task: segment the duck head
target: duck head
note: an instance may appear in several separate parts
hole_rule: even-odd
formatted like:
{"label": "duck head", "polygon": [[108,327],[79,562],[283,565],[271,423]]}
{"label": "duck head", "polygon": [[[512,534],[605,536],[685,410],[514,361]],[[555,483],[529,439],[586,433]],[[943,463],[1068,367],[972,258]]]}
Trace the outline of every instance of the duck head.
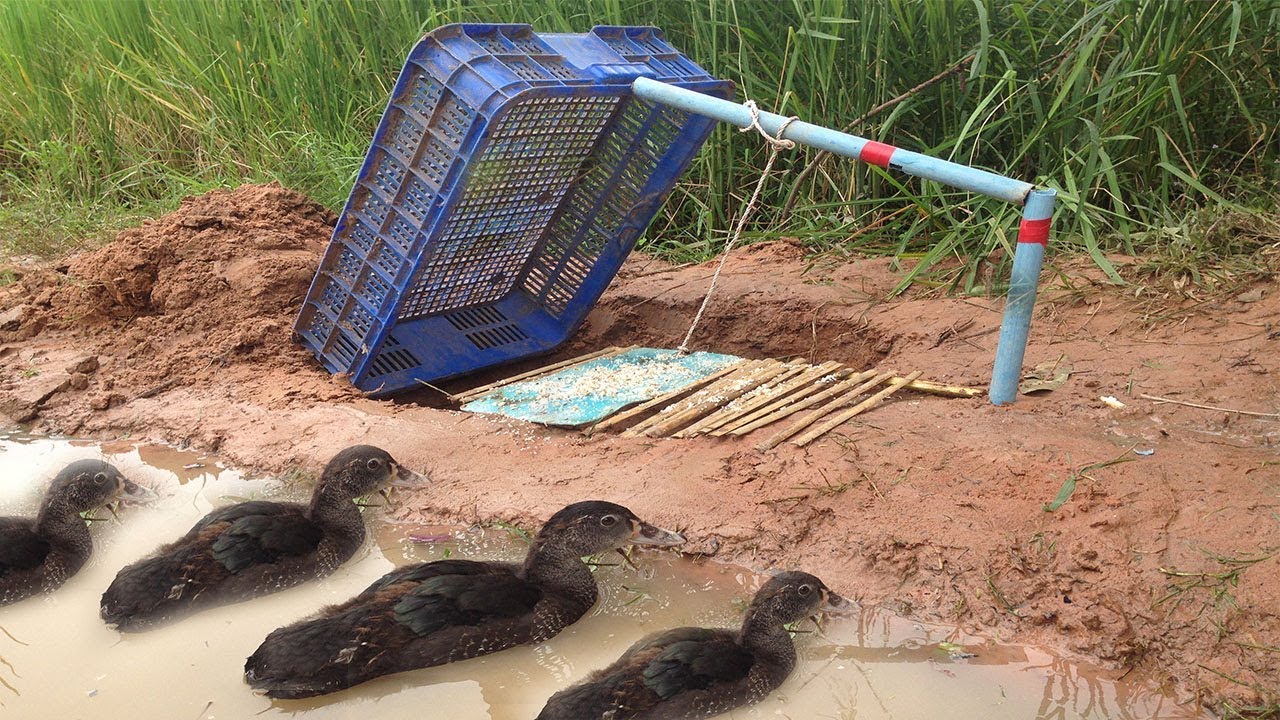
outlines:
{"label": "duck head", "polygon": [[329,461],[322,474],[317,490],[323,494],[348,500],[370,494],[387,486],[411,487],[423,483],[426,479],[396,462],[389,453],[377,447],[366,445],[356,445],[342,450]]}
{"label": "duck head", "polygon": [[677,533],[657,527],[643,521],[626,507],[605,501],[584,501],[567,506],[551,517],[540,531],[534,541],[534,548],[554,547],[562,554],[578,557],[593,555],[629,545],[674,546],[684,543],[684,538]]}
{"label": "duck head", "polygon": [[828,588],[819,578],[807,573],[796,571],[787,571],[775,575],[758,591],[752,603],[749,614],[763,613],[783,624],[795,622],[805,618],[828,612],[840,614],[850,612],[852,606],[850,602]]}
{"label": "duck head", "polygon": [[115,467],[105,461],[89,459],[74,462],[66,466],[53,480],[45,498],[45,507],[57,505],[75,513],[86,512],[119,501],[131,501],[142,500],[149,496],[149,492],[129,480]]}

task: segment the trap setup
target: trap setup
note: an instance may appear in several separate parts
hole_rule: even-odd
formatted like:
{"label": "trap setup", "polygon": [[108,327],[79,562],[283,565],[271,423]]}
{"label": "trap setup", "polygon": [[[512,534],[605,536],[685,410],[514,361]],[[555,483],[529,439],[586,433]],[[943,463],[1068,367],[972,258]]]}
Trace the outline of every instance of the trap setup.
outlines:
{"label": "trap setup", "polygon": [[[1055,197],[1053,190],[784,117],[732,102],[732,83],[716,79],[669,44],[657,28],[601,26],[581,34],[541,34],[522,24],[454,24],[427,33],[408,56],[294,328],[300,339],[331,373],[346,373],[355,387],[380,397],[550,351],[567,340],[591,310],[718,120],[759,131],[777,149],[797,142],[890,169],[1023,205],[1023,214],[989,396],[997,405],[1014,401]],[[721,377],[740,360],[708,353],[687,353],[688,338],[678,351],[630,348],[544,368],[571,372],[569,386],[584,387],[585,371],[626,362],[630,373],[648,363],[663,380],[641,384],[643,392],[563,400],[583,411],[558,425],[582,426]],[[519,383],[505,382],[492,399],[500,411],[520,417]],[[811,366],[785,378],[762,381],[766,388],[817,372]]]}
{"label": "trap setup", "polygon": [[622,430],[622,435],[655,437],[738,436],[791,419],[756,447],[765,451],[787,441],[802,447],[865,411],[871,410],[901,388],[950,397],[975,397],[983,391],[920,380],[920,370],[902,376],[875,369],[857,371],[833,360],[815,366],[798,358],[750,360],[712,353],[613,347],[450,396],[464,410],[502,415],[559,427],[589,427],[591,432],[609,429]]}

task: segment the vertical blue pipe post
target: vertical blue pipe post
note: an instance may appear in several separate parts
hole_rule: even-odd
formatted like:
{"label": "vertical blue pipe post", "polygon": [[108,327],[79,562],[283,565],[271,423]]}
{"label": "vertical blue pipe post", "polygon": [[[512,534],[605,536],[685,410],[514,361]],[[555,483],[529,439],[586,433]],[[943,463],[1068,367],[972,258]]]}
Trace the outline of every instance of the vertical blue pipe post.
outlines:
{"label": "vertical blue pipe post", "polygon": [[[783,116],[761,111],[758,115],[760,126],[774,137],[784,127],[783,138],[882,167],[931,180],[953,187],[1024,205],[1023,218],[1019,229],[1008,298],[1002,324],[989,394],[992,403],[998,405],[1011,403],[1015,400],[1037,291],[1038,280],[1056,200],[1056,192],[997,174],[920,154],[800,121],[787,124]],[[742,105],[642,77],[633,81],[632,90],[637,97],[743,127],[751,126],[751,112]]]}
{"label": "vertical blue pipe post", "polygon": [[1016,398],[1038,286],[1038,281],[1049,233],[1049,227],[1056,202],[1056,192],[1051,189],[1037,189],[1028,196],[1018,234],[1008,297],[1002,323],[989,393],[990,401],[996,405],[1012,403]]}

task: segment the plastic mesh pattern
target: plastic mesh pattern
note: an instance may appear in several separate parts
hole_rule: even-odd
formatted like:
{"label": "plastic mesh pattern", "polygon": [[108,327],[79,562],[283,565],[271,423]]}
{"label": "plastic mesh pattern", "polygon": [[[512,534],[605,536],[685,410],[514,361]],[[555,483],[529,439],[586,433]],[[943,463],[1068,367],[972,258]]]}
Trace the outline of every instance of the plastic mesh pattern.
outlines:
{"label": "plastic mesh pattern", "polygon": [[466,191],[434,246],[431,256],[419,267],[399,317],[403,320],[499,299],[512,289],[581,167],[596,146],[619,97],[568,97],[535,97],[514,107],[499,123],[485,152],[473,163]]}
{"label": "plastic mesh pattern", "polygon": [[683,125],[685,114],[634,100],[627,106],[598,150],[599,161],[585,174],[573,193],[564,203],[565,210],[552,230],[542,251],[533,261],[524,283],[525,290],[540,299],[549,312],[558,315],[565,311],[597,259],[625,223],[644,183],[653,172]]}
{"label": "plastic mesh pattern", "polygon": [[708,133],[712,121],[644,103],[631,96],[630,81],[642,75],[721,97],[731,96],[731,84],[716,80],[668,44],[655,28],[599,27],[586,34],[538,34],[528,25],[477,24],[443,26],[424,37],[409,55],[295,326],[300,338],[332,372],[348,372],[357,388],[383,394],[547,350],[564,341],[587,313]]}

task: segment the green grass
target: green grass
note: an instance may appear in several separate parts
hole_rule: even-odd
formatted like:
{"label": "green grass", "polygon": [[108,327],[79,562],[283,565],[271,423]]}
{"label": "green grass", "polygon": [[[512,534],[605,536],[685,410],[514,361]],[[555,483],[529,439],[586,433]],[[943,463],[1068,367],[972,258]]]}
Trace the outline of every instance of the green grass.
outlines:
{"label": "green grass", "polygon": [[[964,69],[890,106],[851,130],[867,137],[1057,187],[1062,193],[1054,246],[1084,251],[1116,278],[1104,252],[1161,252],[1168,227],[1207,227],[1190,219],[1226,212],[1274,211],[1279,170],[1280,5],[1272,0],[921,1],[917,0],[334,0],[0,0],[0,136],[0,254],[54,254],[172,204],[183,195],[247,181],[275,180],[340,208],[405,55],[421,34],[443,23],[463,21],[530,22],[540,31],[584,31],[596,24],[652,24],[664,28],[675,46],[765,108],[838,128],[959,62]],[[755,240],[797,234],[815,249],[897,256],[918,263],[910,278],[970,292],[993,291],[980,266],[991,260],[1002,278],[1018,209],[832,157],[802,176],[817,153],[801,149],[782,158],[748,232]],[[702,259],[717,251],[768,155],[762,141],[721,126],[696,160],[648,234],[648,246],[677,260]],[[1189,242],[1215,242],[1203,233]]]}

